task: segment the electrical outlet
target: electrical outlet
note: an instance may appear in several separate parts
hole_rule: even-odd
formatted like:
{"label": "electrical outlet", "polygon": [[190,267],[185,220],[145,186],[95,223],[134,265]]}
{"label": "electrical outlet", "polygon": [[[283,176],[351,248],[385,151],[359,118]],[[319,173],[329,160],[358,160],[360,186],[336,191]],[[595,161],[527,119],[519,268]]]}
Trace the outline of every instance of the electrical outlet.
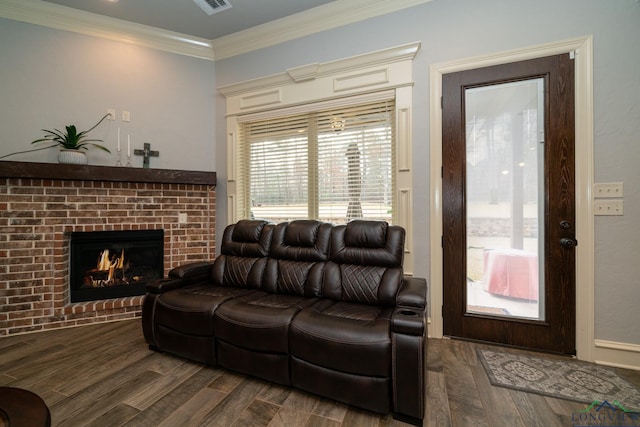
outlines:
{"label": "electrical outlet", "polygon": [[187,213],[179,213],[178,216],[178,223],[181,224],[186,224],[188,220]]}
{"label": "electrical outlet", "polygon": [[115,121],[116,119],[116,110],[112,108],[108,108],[110,109],[107,109],[107,114],[109,114],[108,120]]}
{"label": "electrical outlet", "polygon": [[128,111],[123,110],[122,113],[122,121],[125,122],[130,122],[130,112]]}
{"label": "electrical outlet", "polygon": [[594,183],[594,198],[619,198],[623,197],[623,182],[615,182],[611,183]]}
{"label": "electrical outlet", "polygon": [[605,200],[594,200],[594,215],[606,215],[608,216],[613,215],[623,215],[623,199],[608,200],[604,199]]}

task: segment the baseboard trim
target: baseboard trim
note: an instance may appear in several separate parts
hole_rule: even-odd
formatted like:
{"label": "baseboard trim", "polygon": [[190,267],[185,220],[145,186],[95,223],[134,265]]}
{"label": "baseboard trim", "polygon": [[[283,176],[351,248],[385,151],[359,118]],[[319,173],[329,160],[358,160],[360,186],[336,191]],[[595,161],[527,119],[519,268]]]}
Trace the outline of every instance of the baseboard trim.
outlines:
{"label": "baseboard trim", "polygon": [[594,362],[598,364],[615,367],[640,371],[640,345],[596,339],[594,342]]}
{"label": "baseboard trim", "polygon": [[[634,344],[602,340],[594,340],[593,350],[594,358],[594,362],[601,365],[632,370],[640,371],[640,345]],[[434,337],[433,325],[430,317],[427,318],[428,332],[428,338]]]}

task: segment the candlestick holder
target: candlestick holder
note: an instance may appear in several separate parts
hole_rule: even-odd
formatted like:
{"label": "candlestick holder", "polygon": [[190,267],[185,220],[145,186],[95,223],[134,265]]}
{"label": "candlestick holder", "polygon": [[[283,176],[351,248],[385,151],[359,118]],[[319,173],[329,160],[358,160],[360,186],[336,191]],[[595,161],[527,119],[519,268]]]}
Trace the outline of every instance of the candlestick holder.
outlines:
{"label": "candlestick holder", "polygon": [[118,153],[118,157],[117,161],[115,165],[117,167],[121,167],[123,166],[121,162],[121,150],[118,146],[117,153]]}
{"label": "candlestick holder", "polygon": [[127,162],[126,167],[132,167],[131,161],[131,157],[130,152],[127,156]]}

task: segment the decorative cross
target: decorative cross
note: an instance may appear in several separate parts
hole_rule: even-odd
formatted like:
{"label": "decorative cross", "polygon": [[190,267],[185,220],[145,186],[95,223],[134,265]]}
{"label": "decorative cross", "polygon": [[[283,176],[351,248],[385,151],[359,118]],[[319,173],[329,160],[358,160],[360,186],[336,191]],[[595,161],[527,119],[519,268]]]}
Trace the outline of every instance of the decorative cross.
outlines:
{"label": "decorative cross", "polygon": [[148,143],[144,143],[143,147],[145,148],[143,150],[137,149],[134,150],[134,154],[137,155],[142,155],[143,157],[143,168],[149,168],[149,161],[151,156],[158,157],[159,155],[159,151],[151,151],[150,148],[150,144]]}

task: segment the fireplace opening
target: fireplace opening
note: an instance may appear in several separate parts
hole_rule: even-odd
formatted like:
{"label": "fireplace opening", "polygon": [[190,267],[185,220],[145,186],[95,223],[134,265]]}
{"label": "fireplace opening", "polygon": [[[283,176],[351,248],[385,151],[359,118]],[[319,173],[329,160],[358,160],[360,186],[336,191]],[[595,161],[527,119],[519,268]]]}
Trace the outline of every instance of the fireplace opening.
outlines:
{"label": "fireplace opening", "polygon": [[70,302],[80,302],[140,295],[144,295],[146,283],[163,278],[164,240],[164,230],[130,230],[128,231],[72,232],[70,236]]}

